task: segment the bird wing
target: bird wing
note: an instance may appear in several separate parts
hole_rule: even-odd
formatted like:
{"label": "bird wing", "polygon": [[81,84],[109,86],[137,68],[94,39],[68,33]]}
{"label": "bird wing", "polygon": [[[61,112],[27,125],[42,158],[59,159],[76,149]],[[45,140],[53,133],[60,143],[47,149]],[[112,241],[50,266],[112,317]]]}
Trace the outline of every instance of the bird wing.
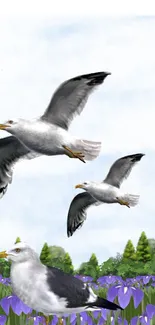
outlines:
{"label": "bird wing", "polygon": [[41,119],[46,120],[51,123],[55,124],[58,126],[68,130],[70,124],[73,119],[76,115],[80,115],[87,101],[89,96],[94,89],[98,86],[103,83],[104,79],[111,73],[102,72],[93,73],[77,76],[62,83],[53,95],[48,107],[45,112]]}
{"label": "bird wing", "polygon": [[111,167],[106,177],[103,182],[107,183],[116,187],[119,188],[124,179],[126,179],[129,175],[134,165],[139,161],[140,161],[144,154],[140,153],[136,154],[125,156],[115,161],[113,165]]}
{"label": "bird wing", "polygon": [[67,222],[67,235],[68,237],[72,236],[75,231],[79,228],[81,228],[83,224],[86,219],[87,215],[86,210],[92,205],[98,205],[101,203],[96,200],[87,192],[82,192],[84,193],[80,193],[74,197],[70,205],[68,213]]}
{"label": "bird wing", "polygon": [[74,308],[87,305],[86,303],[88,300],[90,296],[94,294],[94,302],[96,299],[96,295],[89,290],[89,288],[87,284],[83,282],[79,279],[70,274],[65,273],[61,270],[54,267],[47,267],[47,283],[49,287],[49,288],[57,297],[62,298],[66,298],[66,308]]}
{"label": "bird wing", "polygon": [[15,163],[19,160],[24,158],[29,159],[31,159],[39,155],[29,150],[23,145],[22,145],[18,139],[13,136],[8,136],[10,137],[1,138],[0,141],[0,198],[2,198],[5,193],[6,193],[8,185],[12,182],[13,171],[13,167]]}

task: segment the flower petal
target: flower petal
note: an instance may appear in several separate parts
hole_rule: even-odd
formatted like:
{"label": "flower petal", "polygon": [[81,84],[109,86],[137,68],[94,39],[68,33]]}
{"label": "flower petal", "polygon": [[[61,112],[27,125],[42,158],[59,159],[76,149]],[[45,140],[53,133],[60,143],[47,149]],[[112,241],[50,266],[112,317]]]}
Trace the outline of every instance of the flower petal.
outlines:
{"label": "flower petal", "polygon": [[133,287],[131,288],[134,302],[134,307],[137,308],[140,303],[143,299],[144,297],[144,293],[141,289],[137,288],[133,288]]}
{"label": "flower petal", "polygon": [[5,325],[7,320],[7,317],[4,315],[0,315],[0,325]]}
{"label": "flower petal", "polygon": [[139,318],[140,317],[136,316],[132,318],[130,322],[130,325],[137,325],[137,323]]}
{"label": "flower petal", "polygon": [[114,286],[110,287],[107,293],[107,299],[112,302],[113,302],[115,298],[118,294],[119,287],[117,286]]}
{"label": "flower petal", "polygon": [[120,305],[123,308],[127,308],[125,307],[129,304],[132,293],[131,288],[129,287],[124,286],[124,287],[119,288],[118,293],[118,301]]}

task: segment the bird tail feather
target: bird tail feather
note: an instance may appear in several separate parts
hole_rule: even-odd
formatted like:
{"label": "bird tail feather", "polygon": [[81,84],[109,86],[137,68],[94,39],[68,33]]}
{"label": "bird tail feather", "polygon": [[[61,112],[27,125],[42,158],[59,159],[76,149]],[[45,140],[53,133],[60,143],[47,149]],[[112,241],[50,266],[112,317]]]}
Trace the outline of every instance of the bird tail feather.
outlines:
{"label": "bird tail feather", "polygon": [[86,140],[80,139],[76,139],[75,145],[76,151],[81,151],[84,155],[84,160],[90,160],[90,161],[95,159],[99,156],[101,149],[101,142],[97,142]]}
{"label": "bird tail feather", "polygon": [[136,206],[137,205],[139,201],[139,197],[141,196],[138,195],[126,194],[123,196],[123,200],[128,202],[129,204],[129,206]]}
{"label": "bird tail feather", "polygon": [[116,304],[106,299],[99,297],[98,296],[95,302],[93,302],[89,303],[88,308],[90,307],[94,307],[94,308],[98,307],[99,308],[103,308],[111,310],[115,310],[119,309],[123,310],[123,308]]}

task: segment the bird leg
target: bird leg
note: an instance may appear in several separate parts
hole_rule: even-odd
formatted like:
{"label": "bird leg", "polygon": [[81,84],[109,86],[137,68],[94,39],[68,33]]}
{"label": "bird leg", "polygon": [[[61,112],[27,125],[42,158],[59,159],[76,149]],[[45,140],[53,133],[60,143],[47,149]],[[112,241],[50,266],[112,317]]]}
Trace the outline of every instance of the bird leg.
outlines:
{"label": "bird leg", "polygon": [[85,160],[82,158],[84,158],[84,154],[81,152],[77,152],[73,151],[69,148],[67,146],[63,145],[63,148],[67,151],[66,154],[67,155],[71,158],[77,158],[83,162],[85,163]]}
{"label": "bird leg", "polygon": [[63,325],[63,319],[61,318],[59,318],[58,323],[58,325]]}
{"label": "bird leg", "polygon": [[121,205],[124,205],[128,207],[129,209],[130,207],[128,202],[123,200],[119,198],[116,198],[118,203]]}
{"label": "bird leg", "polygon": [[49,325],[49,316],[45,316],[44,314],[45,320],[45,324],[48,325]]}

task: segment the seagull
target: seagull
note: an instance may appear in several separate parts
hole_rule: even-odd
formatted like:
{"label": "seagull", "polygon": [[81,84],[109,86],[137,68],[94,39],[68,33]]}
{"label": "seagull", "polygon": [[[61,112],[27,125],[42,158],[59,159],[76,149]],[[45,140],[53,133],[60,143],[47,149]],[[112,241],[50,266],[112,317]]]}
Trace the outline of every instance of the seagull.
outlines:
{"label": "seagull", "polygon": [[79,139],[70,135],[68,131],[70,124],[76,115],[80,115],[87,101],[89,96],[97,87],[103,83],[105,78],[112,73],[106,72],[97,72],[78,76],[77,76],[62,83],[54,94],[45,112],[41,117],[31,120],[18,119],[16,120],[10,120],[0,125],[0,130],[5,130],[14,136],[24,145],[29,149],[40,154],[49,156],[54,155],[66,155],[72,158],[76,158],[85,163],[85,160],[92,160],[98,157],[101,149],[101,142],[97,142]]}
{"label": "seagull", "polygon": [[16,137],[12,136],[7,136],[9,137],[1,138],[0,141],[0,198],[2,198],[5,194],[8,188],[8,185],[12,183],[13,171],[14,164],[22,160],[31,159],[41,156],[38,153],[31,151],[22,144]]}
{"label": "seagull", "polygon": [[85,311],[90,311],[99,310],[103,308],[111,310],[123,309],[118,305],[96,295],[88,285],[72,275],[65,273],[61,270],[54,267],[49,267],[42,264],[36,252],[24,242],[18,242],[9,250],[0,253],[0,258],[6,258],[11,261],[11,265],[10,278],[13,291],[24,303],[34,310],[42,313],[45,315],[46,325],[49,325],[49,315],[56,315],[61,318],[65,314],[79,313]]}
{"label": "seagull", "polygon": [[138,204],[139,195],[134,195],[125,193],[119,189],[124,179],[128,177],[134,165],[145,155],[141,153],[136,154],[128,155],[121,158],[115,161],[111,167],[104,181],[100,182],[96,182],[88,181],[81,184],[76,185],[75,188],[81,188],[85,190],[85,192],[79,194],[74,197],[70,205],[67,220],[67,235],[68,237],[72,236],[75,231],[79,228],[81,228],[87,216],[86,210],[93,205],[99,205],[103,203],[118,203],[126,206],[129,208]]}

